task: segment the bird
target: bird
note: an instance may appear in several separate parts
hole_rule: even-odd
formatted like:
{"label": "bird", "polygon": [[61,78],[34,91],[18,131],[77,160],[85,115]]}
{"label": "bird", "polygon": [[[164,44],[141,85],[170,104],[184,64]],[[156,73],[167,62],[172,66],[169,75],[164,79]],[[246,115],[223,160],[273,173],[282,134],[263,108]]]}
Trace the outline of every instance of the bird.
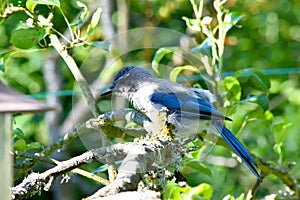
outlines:
{"label": "bird", "polygon": [[224,122],[226,120],[231,120],[230,118],[226,117],[217,110],[211,103],[215,100],[214,95],[207,90],[187,87],[181,84],[164,79],[157,78],[148,70],[144,68],[136,66],[124,66],[116,74],[111,85],[99,95],[102,96],[112,93],[126,98],[132,103],[133,107],[145,115],[150,119],[150,125],[144,128],[151,133],[158,129],[154,128],[161,123],[161,119],[158,116],[160,110],[165,108],[168,112],[167,121],[175,126],[174,132],[176,136],[183,138],[195,135],[205,126],[210,122],[215,129],[229,146],[241,159],[256,177],[258,181],[262,182],[261,176],[258,172],[258,166],[256,162],[249,152],[241,143],[230,130],[225,127]]}

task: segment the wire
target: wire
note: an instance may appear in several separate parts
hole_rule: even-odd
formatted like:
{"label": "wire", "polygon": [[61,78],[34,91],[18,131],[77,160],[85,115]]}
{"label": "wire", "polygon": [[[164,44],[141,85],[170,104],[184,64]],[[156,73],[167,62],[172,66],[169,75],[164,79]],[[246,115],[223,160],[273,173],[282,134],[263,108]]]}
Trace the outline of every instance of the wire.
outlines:
{"label": "wire", "polygon": [[[62,91],[52,92],[54,93],[45,92],[34,94],[30,94],[26,95],[26,96],[37,99],[43,99],[43,98],[56,96],[57,97],[70,96],[82,94],[83,93],[79,90],[60,90]],[[262,70],[262,73],[267,76],[287,75],[300,73],[300,68],[278,68],[274,69],[270,69]],[[181,80],[179,76],[178,82],[195,81],[203,80],[204,79],[200,76],[190,76],[192,77],[182,79]],[[224,78],[228,76],[232,76],[236,73],[234,72],[225,72],[222,74],[222,78]],[[94,88],[93,91],[99,91],[105,88]]]}

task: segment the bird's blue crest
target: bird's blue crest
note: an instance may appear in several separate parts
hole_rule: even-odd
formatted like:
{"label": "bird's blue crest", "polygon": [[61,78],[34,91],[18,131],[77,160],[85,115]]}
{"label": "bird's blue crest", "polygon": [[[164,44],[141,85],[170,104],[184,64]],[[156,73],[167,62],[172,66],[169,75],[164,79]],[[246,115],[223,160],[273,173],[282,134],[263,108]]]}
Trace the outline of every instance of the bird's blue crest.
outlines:
{"label": "bird's blue crest", "polygon": [[117,73],[115,77],[112,85],[116,85],[119,79],[129,72],[130,71],[135,68],[137,67],[135,66],[126,66],[124,67]]}

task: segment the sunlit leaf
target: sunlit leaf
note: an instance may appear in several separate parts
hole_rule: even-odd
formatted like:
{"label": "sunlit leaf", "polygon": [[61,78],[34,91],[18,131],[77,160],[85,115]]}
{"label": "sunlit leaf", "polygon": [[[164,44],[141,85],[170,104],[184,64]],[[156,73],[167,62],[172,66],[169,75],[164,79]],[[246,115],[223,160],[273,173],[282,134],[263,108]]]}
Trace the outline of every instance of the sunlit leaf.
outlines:
{"label": "sunlit leaf", "polygon": [[96,26],[99,24],[100,20],[101,13],[102,9],[99,7],[94,13],[91,19],[91,23],[89,25],[87,29],[87,33],[90,35],[92,34]]}
{"label": "sunlit leaf", "polygon": [[213,190],[212,186],[206,183],[203,183],[198,185],[194,187],[189,186],[185,185],[180,185],[180,183],[176,183],[172,181],[168,182],[167,186],[164,191],[164,199],[181,200],[189,199],[196,200],[209,200],[212,198]]}
{"label": "sunlit leaf", "polygon": [[26,8],[32,12],[34,12],[34,10],[36,6],[38,3],[33,0],[27,0],[26,3]]}
{"label": "sunlit leaf", "polygon": [[158,74],[159,74],[159,65],[163,57],[170,53],[171,53],[176,49],[178,48],[176,47],[165,47],[158,49],[155,54],[151,64],[154,71]]}
{"label": "sunlit leaf", "polygon": [[200,25],[198,20],[197,19],[193,19],[185,17],[182,17],[182,18],[186,23],[187,27],[188,27],[193,30],[196,31],[201,31],[201,25]]}
{"label": "sunlit leaf", "polygon": [[183,200],[182,194],[188,191],[189,189],[189,187],[185,187],[181,186],[178,184],[174,182],[170,182],[172,181],[168,182],[164,191],[164,199],[168,199]]}
{"label": "sunlit leaf", "polygon": [[26,149],[26,141],[23,139],[18,139],[13,145],[14,149],[16,149],[16,150],[24,152]]}
{"label": "sunlit leaf", "polygon": [[213,192],[213,190],[212,186],[206,183],[203,183],[199,185],[195,187],[193,187],[191,188],[188,194],[189,197],[192,197],[189,199],[194,199],[209,200],[211,199]]}
{"label": "sunlit leaf", "polygon": [[75,27],[83,23],[83,21],[87,18],[89,14],[89,10],[87,6],[88,5],[86,5],[83,3],[79,1],[75,2],[78,4],[76,5],[82,9],[82,10],[78,18],[78,20],[70,24],[70,26]]}
{"label": "sunlit leaf", "polygon": [[235,77],[227,76],[223,81],[224,86],[226,93],[226,99],[232,103],[238,102],[240,100],[241,96],[241,87],[239,82]]}
{"label": "sunlit leaf", "polygon": [[47,5],[60,7],[60,1],[58,0],[33,0],[31,1],[38,3],[36,4],[40,4]]}
{"label": "sunlit leaf", "polygon": [[266,121],[270,123],[271,124],[273,122],[274,116],[272,112],[268,110],[266,110],[264,114]]}
{"label": "sunlit leaf", "polygon": [[35,29],[19,29],[15,31],[14,31],[11,38],[11,43],[15,46],[21,49],[28,49],[32,47],[37,44],[39,35],[39,31]]}
{"label": "sunlit leaf", "polygon": [[235,198],[235,197],[229,194],[225,196],[222,200],[244,200],[245,199],[245,195],[243,192],[239,197]]}
{"label": "sunlit leaf", "polygon": [[280,142],[281,143],[275,144],[273,148],[276,153],[281,157],[285,157],[286,153],[286,145],[284,143]]}
{"label": "sunlit leaf", "polygon": [[276,144],[277,143],[285,142],[289,135],[288,133],[290,132],[289,130],[293,124],[290,122],[286,122],[282,121],[284,122],[277,122],[277,123],[275,122],[273,126],[273,133]]}
{"label": "sunlit leaf", "polygon": [[171,81],[176,82],[178,76],[180,72],[184,70],[188,70],[196,73],[200,73],[199,69],[197,67],[190,65],[186,65],[184,66],[180,66],[176,67],[171,71],[169,76]]}
{"label": "sunlit leaf", "polygon": [[18,53],[20,51],[14,50],[13,50],[0,54],[0,70],[4,72],[5,70],[5,65],[7,60],[13,55]]}
{"label": "sunlit leaf", "polygon": [[198,53],[202,55],[206,55],[210,57],[211,59],[212,55],[212,43],[210,38],[206,38],[200,45],[195,47],[190,50],[193,52],[194,52]]}
{"label": "sunlit leaf", "polygon": [[41,143],[37,142],[33,142],[28,144],[27,143],[26,150],[33,149],[43,149],[44,147]]}
{"label": "sunlit leaf", "polygon": [[243,18],[243,15],[238,12],[235,11],[235,12],[226,13],[224,19],[224,29],[223,36],[225,36],[230,29],[235,25],[237,24],[239,20]]}

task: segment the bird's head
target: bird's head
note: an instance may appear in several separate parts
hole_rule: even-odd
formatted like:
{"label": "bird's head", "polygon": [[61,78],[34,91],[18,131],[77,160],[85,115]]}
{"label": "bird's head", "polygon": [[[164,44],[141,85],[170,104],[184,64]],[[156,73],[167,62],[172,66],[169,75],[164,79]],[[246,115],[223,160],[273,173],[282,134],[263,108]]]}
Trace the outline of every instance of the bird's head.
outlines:
{"label": "bird's head", "polygon": [[123,67],[120,71],[119,70],[115,77],[113,81],[111,86],[110,86],[101,93],[100,96],[102,96],[112,93],[117,86],[119,81],[127,77],[128,76],[130,71],[138,67],[134,66],[125,66],[127,67]]}
{"label": "bird's head", "polygon": [[152,75],[148,70],[135,66],[125,66],[117,73],[112,83],[112,85],[101,93],[100,96],[105,96],[103,95],[109,94],[113,92],[120,95],[126,96],[128,94],[123,94],[131,91],[134,92],[134,88],[137,88],[140,82],[144,80],[147,76],[152,76]]}

